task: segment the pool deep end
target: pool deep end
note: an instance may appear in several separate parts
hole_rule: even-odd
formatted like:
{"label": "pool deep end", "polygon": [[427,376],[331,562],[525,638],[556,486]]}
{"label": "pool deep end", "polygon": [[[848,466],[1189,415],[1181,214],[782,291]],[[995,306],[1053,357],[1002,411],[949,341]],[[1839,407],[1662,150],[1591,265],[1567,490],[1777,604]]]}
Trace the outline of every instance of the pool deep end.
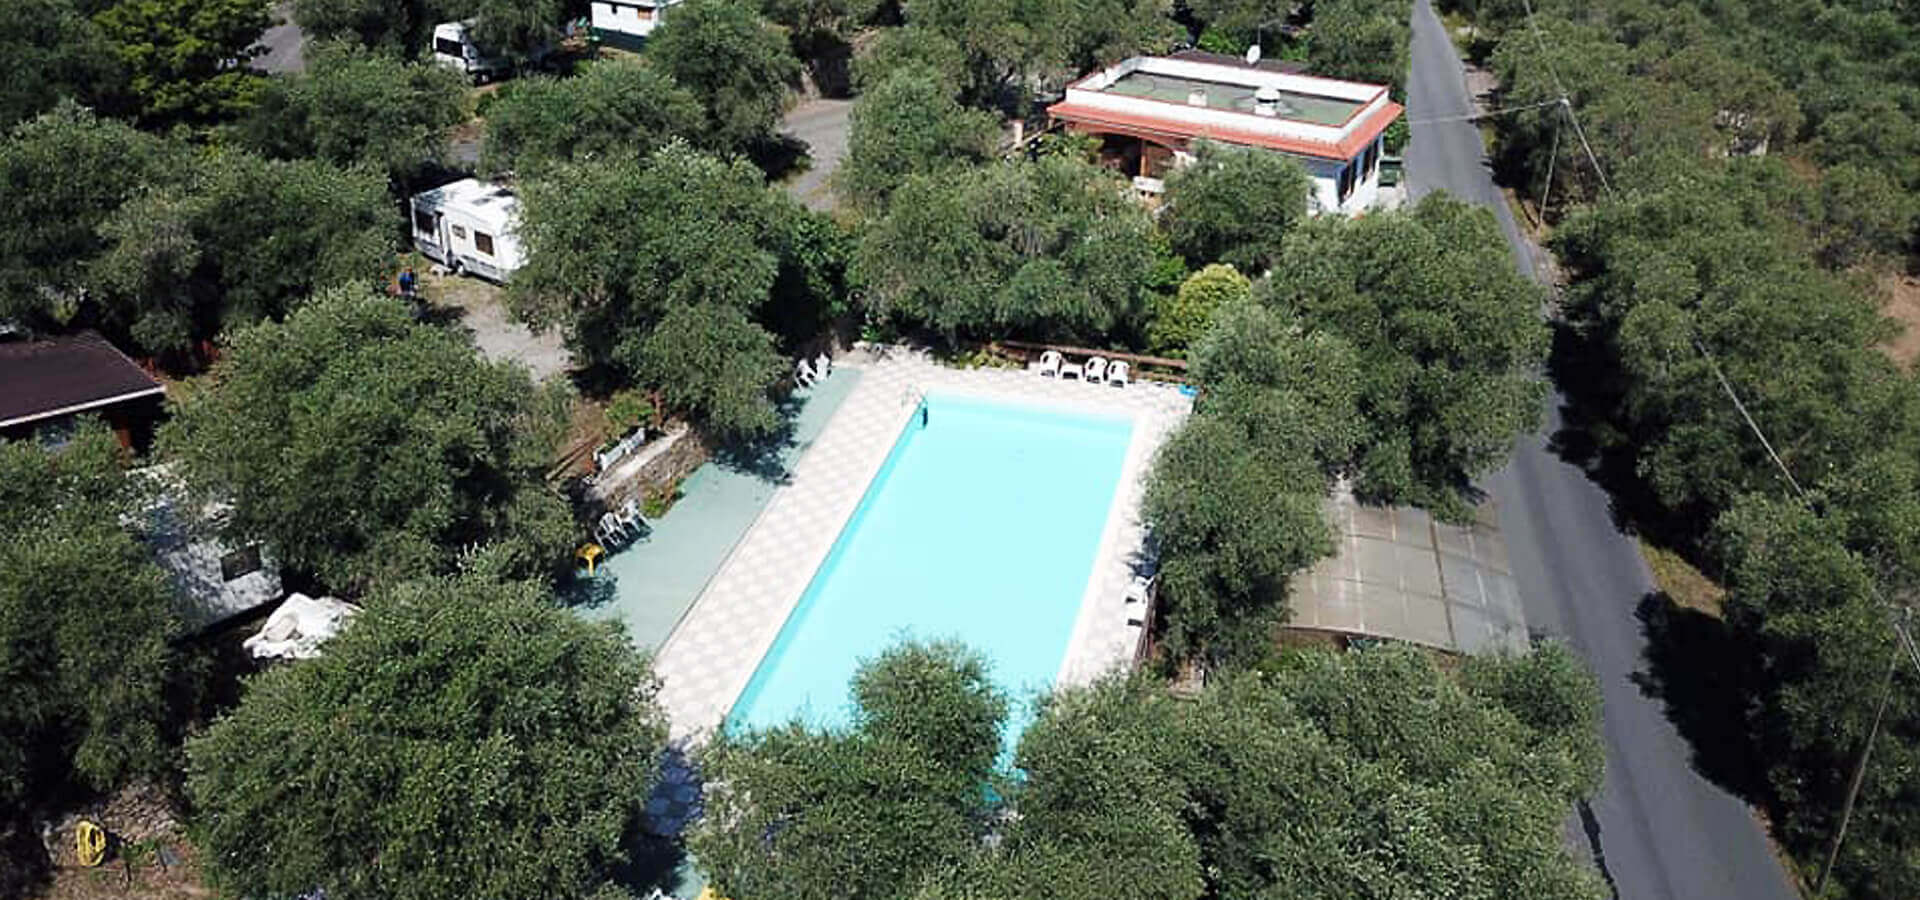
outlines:
{"label": "pool deep end", "polygon": [[1132,421],[934,393],[915,411],[729,715],[729,727],[766,728],[798,718],[814,726],[840,727],[850,720],[849,681],[860,664],[904,639],[958,640],[988,658],[995,682],[1016,702],[1005,733],[1009,747],[1030,719],[1029,696],[1049,687],[1063,659],[1102,537],[1131,436]]}

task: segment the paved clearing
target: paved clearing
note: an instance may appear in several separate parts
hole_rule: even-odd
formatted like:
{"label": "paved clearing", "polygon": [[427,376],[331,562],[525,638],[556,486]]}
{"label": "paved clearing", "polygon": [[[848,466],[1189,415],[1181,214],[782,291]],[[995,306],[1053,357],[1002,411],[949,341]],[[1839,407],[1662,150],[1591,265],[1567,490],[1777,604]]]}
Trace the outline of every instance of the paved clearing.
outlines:
{"label": "paved clearing", "polygon": [[821,98],[805,101],[788,113],[783,121],[782,132],[808,145],[810,167],[786,183],[789,192],[809,208],[818,211],[830,210],[838,206],[838,200],[831,188],[830,178],[846,154],[850,112],[853,101]]}
{"label": "paved clearing", "polygon": [[511,317],[504,305],[503,288],[480,279],[466,276],[438,276],[421,271],[421,293],[427,300],[435,318],[449,318],[470,333],[479,349],[490,359],[517,361],[529,370],[537,382],[570,369],[571,361],[557,328],[538,335]]}
{"label": "paved clearing", "polygon": [[[1500,509],[1512,566],[1530,626],[1538,633],[1563,636],[1594,668],[1602,688],[1606,776],[1585,827],[1598,866],[1628,900],[1793,900],[1797,897],[1751,809],[1690,767],[1690,748],[1663,713],[1661,699],[1647,696],[1634,682],[1647,642],[1634,610],[1657,587],[1634,541],[1613,525],[1605,492],[1550,451],[1547,438],[1561,427],[1562,396],[1554,395],[1544,431],[1522,438],[1508,467],[1486,482]],[[1524,271],[1537,278],[1536,251],[1522,236],[1491,176],[1478,129],[1472,122],[1447,121],[1412,125],[1405,167],[1415,196],[1441,188],[1494,211]],[[1416,0],[1408,115],[1412,122],[1464,114],[1471,108],[1461,65],[1428,0]]]}
{"label": "paved clearing", "polygon": [[292,20],[292,5],[289,1],[276,4],[271,16],[275,23],[262,34],[259,44],[267,50],[264,54],[249,61],[249,67],[271,73],[303,72],[305,66],[303,49],[304,35]]}

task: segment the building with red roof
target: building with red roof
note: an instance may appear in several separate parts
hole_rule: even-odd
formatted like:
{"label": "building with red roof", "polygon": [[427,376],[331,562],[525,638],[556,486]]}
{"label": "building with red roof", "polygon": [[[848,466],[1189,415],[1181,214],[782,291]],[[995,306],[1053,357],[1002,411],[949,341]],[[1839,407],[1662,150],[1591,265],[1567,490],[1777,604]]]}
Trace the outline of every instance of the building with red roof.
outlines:
{"label": "building with red roof", "polygon": [[1286,154],[1301,161],[1314,181],[1313,207],[1318,211],[1354,215],[1372,205],[1377,195],[1384,131],[1402,114],[1403,106],[1390,100],[1387,86],[1349,82],[1257,67],[1185,58],[1134,57],[1089,75],[1068,86],[1064,99],[1048,108],[1051,117],[1073,131],[1100,137],[1103,158],[1135,179],[1136,187],[1151,194],[1160,191],[1165,173],[1191,158],[1194,142],[1204,140]]}

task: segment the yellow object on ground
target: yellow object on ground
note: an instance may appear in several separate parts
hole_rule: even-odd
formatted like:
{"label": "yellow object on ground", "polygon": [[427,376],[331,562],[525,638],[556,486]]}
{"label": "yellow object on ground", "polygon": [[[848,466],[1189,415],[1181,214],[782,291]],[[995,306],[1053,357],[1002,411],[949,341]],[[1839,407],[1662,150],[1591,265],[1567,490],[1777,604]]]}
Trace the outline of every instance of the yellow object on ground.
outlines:
{"label": "yellow object on ground", "polygon": [[709,886],[703,888],[697,900],[727,900],[718,894]]}
{"label": "yellow object on ground", "polygon": [[588,543],[583,545],[577,550],[576,557],[579,561],[584,562],[589,576],[593,575],[597,560],[604,555],[604,548],[596,543]]}
{"label": "yellow object on ground", "polygon": [[76,831],[76,849],[79,862],[83,867],[97,867],[104,861],[107,845],[107,834],[101,827],[91,821],[83,820],[78,825]]}

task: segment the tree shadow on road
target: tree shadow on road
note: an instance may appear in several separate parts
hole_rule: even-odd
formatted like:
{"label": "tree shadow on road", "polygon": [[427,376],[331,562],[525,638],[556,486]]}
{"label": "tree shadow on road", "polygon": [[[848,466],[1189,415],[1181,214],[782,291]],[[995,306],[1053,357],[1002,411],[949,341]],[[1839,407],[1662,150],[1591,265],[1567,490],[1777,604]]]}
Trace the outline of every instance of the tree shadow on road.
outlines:
{"label": "tree shadow on road", "polygon": [[1733,634],[1721,617],[1680,605],[1662,592],[1645,595],[1635,611],[1647,640],[1642,668],[1630,677],[1644,695],[1662,701],[1666,715],[1690,745],[1692,766],[1709,780],[1749,802],[1765,807],[1769,799],[1765,769],[1748,716],[1761,681],[1760,663],[1752,648]]}

